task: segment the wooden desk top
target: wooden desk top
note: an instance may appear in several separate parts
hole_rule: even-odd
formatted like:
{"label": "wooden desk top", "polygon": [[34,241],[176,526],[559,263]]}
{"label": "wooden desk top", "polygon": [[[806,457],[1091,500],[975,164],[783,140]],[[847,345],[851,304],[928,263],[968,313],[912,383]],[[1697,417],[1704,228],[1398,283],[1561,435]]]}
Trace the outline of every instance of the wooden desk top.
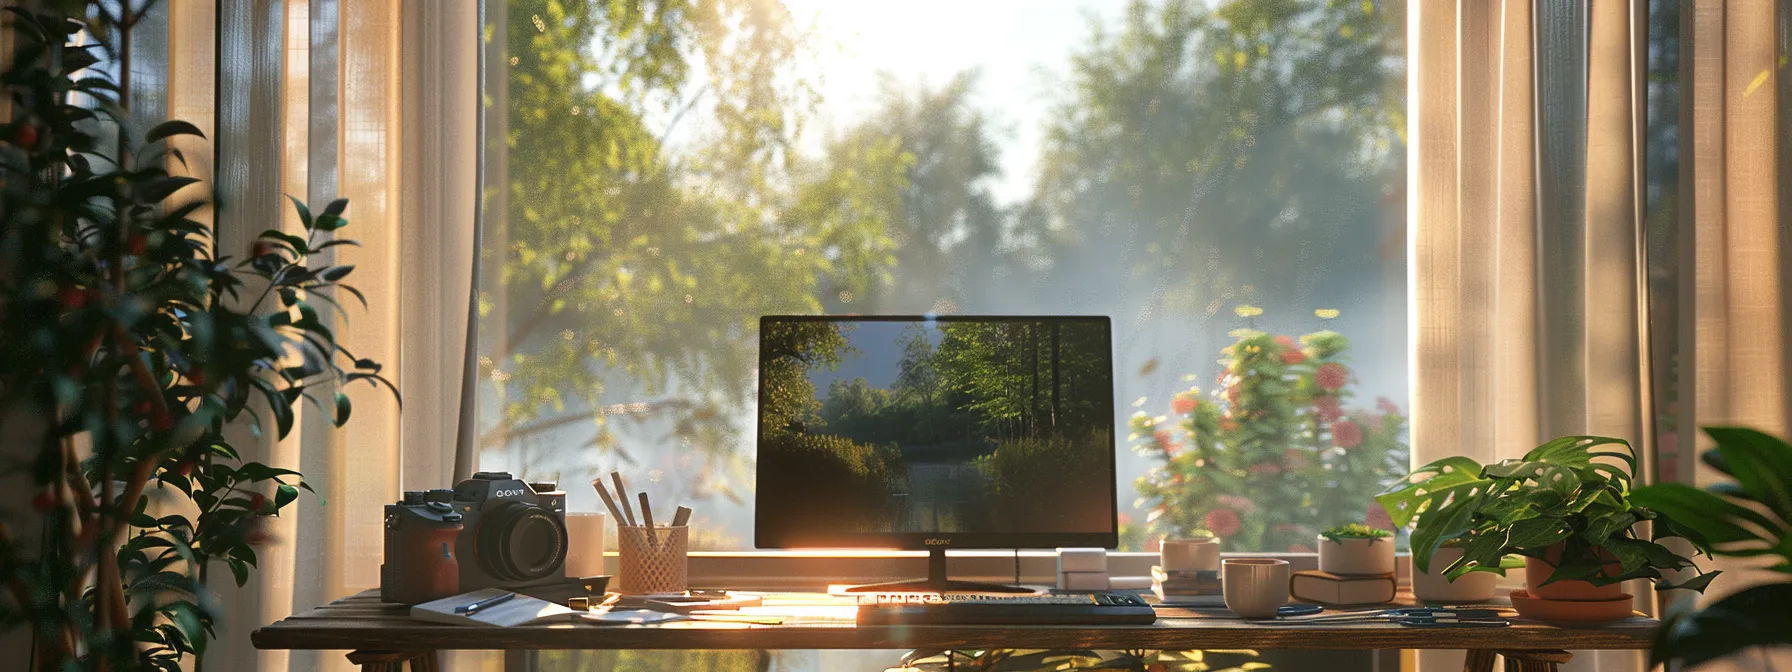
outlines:
{"label": "wooden desk top", "polygon": [[1508,628],[1423,628],[1384,624],[1337,626],[1295,626],[1246,622],[1223,610],[1161,609],[1156,624],[1127,626],[894,626],[860,627],[848,622],[796,622],[772,625],[685,621],[643,626],[564,624],[503,628],[436,624],[409,619],[407,606],[380,602],[376,591],[370,590],[287,618],[254,631],[250,639],[260,649],[374,649],[383,650],[510,649],[970,649],[993,648],[1054,649],[1311,649],[1334,650],[1420,649],[1567,650],[1580,649],[1647,649],[1660,622],[1639,616],[1624,621],[1593,627],[1563,627],[1517,620]]}

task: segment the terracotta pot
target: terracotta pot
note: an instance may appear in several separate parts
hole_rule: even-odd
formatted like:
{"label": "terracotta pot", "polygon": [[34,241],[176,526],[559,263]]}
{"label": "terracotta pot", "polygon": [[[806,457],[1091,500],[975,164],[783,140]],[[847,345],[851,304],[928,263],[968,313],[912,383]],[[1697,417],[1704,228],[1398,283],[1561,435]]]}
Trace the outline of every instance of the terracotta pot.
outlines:
{"label": "terracotta pot", "polygon": [[[1545,549],[1545,558],[1526,557],[1525,564],[1526,589],[1532,597],[1542,600],[1573,601],[1607,601],[1619,599],[1624,595],[1622,583],[1613,583],[1598,587],[1588,581],[1569,580],[1543,585],[1553,574],[1563,552],[1564,544],[1559,543]],[[1602,548],[1597,551],[1600,558],[1607,561],[1603,566],[1603,572],[1611,577],[1622,573],[1622,567],[1615,557]]]}
{"label": "terracotta pot", "polygon": [[1394,541],[1392,537],[1365,539],[1346,538],[1335,542],[1321,535],[1315,540],[1318,551],[1318,566],[1320,571],[1338,575],[1376,575],[1389,574],[1394,571]]}
{"label": "terracotta pot", "polygon": [[1438,549],[1431,559],[1431,572],[1420,572],[1417,567],[1413,566],[1412,587],[1415,598],[1423,602],[1446,603],[1470,603],[1491,600],[1496,592],[1498,575],[1487,572],[1473,572],[1462,576],[1453,581],[1447,580],[1444,570],[1462,556],[1463,549],[1446,547]]}

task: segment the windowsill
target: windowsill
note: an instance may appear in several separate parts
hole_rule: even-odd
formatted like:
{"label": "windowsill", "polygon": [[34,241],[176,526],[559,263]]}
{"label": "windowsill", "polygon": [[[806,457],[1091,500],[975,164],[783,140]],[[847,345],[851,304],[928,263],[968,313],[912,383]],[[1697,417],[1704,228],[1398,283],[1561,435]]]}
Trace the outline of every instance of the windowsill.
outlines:
{"label": "windowsill", "polygon": [[[691,552],[689,564],[689,580],[692,587],[756,590],[821,590],[832,584],[861,584],[926,576],[926,551],[852,550],[816,551],[765,551]],[[953,579],[1035,585],[1056,585],[1056,553],[1052,551],[1021,551],[1018,555],[1018,582],[1015,552],[994,550],[949,551],[948,570]],[[1108,555],[1110,576],[1149,577],[1151,567],[1158,562],[1158,553],[1114,552]],[[1316,553],[1223,553],[1223,557],[1272,557],[1290,561],[1292,571],[1317,569]],[[1409,573],[1407,556],[1403,553],[1397,557],[1397,578],[1404,587]],[[612,550],[604,555],[606,571],[614,575],[617,570],[617,554]]]}

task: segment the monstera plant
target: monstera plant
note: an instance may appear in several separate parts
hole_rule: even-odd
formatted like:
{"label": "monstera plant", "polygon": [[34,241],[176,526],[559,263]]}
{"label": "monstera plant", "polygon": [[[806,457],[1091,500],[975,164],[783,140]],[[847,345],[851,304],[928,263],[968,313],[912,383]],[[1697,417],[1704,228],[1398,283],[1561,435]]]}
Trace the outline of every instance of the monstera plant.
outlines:
{"label": "monstera plant", "polygon": [[1689,667],[1752,647],[1792,645],[1792,572],[1792,444],[1754,429],[1734,427],[1707,427],[1703,429],[1716,445],[1700,455],[1703,462],[1733,480],[1699,489],[1679,483],[1649,485],[1635,490],[1632,501],[1671,516],[1678,523],[1674,531],[1717,555],[1760,562],[1780,580],[1753,585],[1698,609],[1672,614],[1660,632],[1652,652],[1652,665],[1674,661]]}
{"label": "monstera plant", "polygon": [[42,2],[61,11],[34,13],[6,8],[16,50],[0,82],[12,104],[0,129],[0,408],[6,469],[27,472],[35,490],[29,511],[6,511],[9,521],[41,530],[41,539],[15,538],[14,526],[0,524],[0,627],[30,629],[34,650],[5,653],[40,670],[181,669],[183,658],[203,653],[216,615],[207,585],[227,574],[238,585],[245,583],[267,536],[263,523],[309,488],[295,472],[253,461],[239,441],[268,433],[284,437],[293,426],[296,407],[308,398],[339,426],[349,418],[351,404],[340,388],[356,380],[391,389],[375,362],[356,358],[335,339],[335,298],[360,294],[343,283],[353,267],[315,263],[317,252],[352,243],[335,235],[346,224],[344,200],[331,203],[315,214],[295,200],[302,231],[284,232],[277,221],[243,249],[219,249],[196,178],[184,174],[186,158],[169,140],[201,133],[194,124],[172,120],[143,130],[130,122],[129,35],[153,1]]}
{"label": "monstera plant", "polygon": [[[1451,579],[1476,570],[1504,574],[1507,555],[1525,555],[1527,563],[1546,559],[1554,569],[1544,584],[1581,580],[1599,587],[1639,578],[1661,579],[1665,570],[1696,569],[1691,561],[1652,539],[1638,538],[1635,526],[1641,521],[1652,521],[1656,536],[1685,536],[1702,548],[1704,543],[1674,517],[1634,501],[1631,485],[1637,459],[1631,446],[1621,439],[1592,436],[1565,436],[1543,444],[1521,457],[1485,466],[1468,457],[1449,457],[1427,464],[1377,498],[1398,526],[1418,521],[1410,539],[1414,566],[1428,572],[1433,554],[1447,541],[1461,545],[1464,554],[1446,569]],[[1675,587],[1702,590],[1719,572],[1701,573]]]}

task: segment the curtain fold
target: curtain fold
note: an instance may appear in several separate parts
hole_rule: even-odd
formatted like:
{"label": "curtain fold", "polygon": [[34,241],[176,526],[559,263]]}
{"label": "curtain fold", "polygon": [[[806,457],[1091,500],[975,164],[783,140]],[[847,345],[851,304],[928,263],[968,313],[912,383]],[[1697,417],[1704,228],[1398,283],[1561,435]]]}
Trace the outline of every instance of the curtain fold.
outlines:
{"label": "curtain fold", "polygon": [[168,112],[198,124],[214,141],[219,177],[219,254],[238,256],[267,227],[299,231],[287,193],[318,207],[339,196],[350,199],[344,236],[362,245],[326,250],[312,264],[354,264],[349,282],[367,295],[366,311],[351,296],[333,296],[347,309],[335,314],[322,310],[341,342],[358,357],[377,359],[402,395],[404,412],[388,392],[358,383],[344,389],[354,405],[351,420],[341,429],[307,405],[285,441],[242,439],[247,456],[301,471],[322,496],[301,498],[270,530],[274,541],[258,549],[260,566],[244,588],[212,581],[225,611],[207,668],[239,670],[351,670],[341,652],[257,652],[247,638],[250,631],[290,613],[378,585],[383,549],[382,506],[398,499],[401,490],[451,486],[473,243],[477,27],[476,3],[440,7],[397,0],[169,0]]}
{"label": "curtain fold", "polygon": [[[1645,296],[1640,292],[1639,137],[1643,80],[1633,75],[1646,38],[1644,0],[1561,2],[1463,0],[1412,4],[1414,95],[1410,98],[1414,216],[1408,221],[1414,277],[1409,281],[1414,338],[1412,442],[1415,467],[1452,454],[1484,462],[1516,457],[1553,435],[1590,433],[1619,436],[1647,454]],[[1580,652],[1571,668],[1613,670],[1640,668],[1643,658],[1634,652]],[[1461,667],[1460,652],[1428,652],[1418,657],[1422,670]],[[1647,585],[1632,584],[1640,608],[1653,604]]]}

